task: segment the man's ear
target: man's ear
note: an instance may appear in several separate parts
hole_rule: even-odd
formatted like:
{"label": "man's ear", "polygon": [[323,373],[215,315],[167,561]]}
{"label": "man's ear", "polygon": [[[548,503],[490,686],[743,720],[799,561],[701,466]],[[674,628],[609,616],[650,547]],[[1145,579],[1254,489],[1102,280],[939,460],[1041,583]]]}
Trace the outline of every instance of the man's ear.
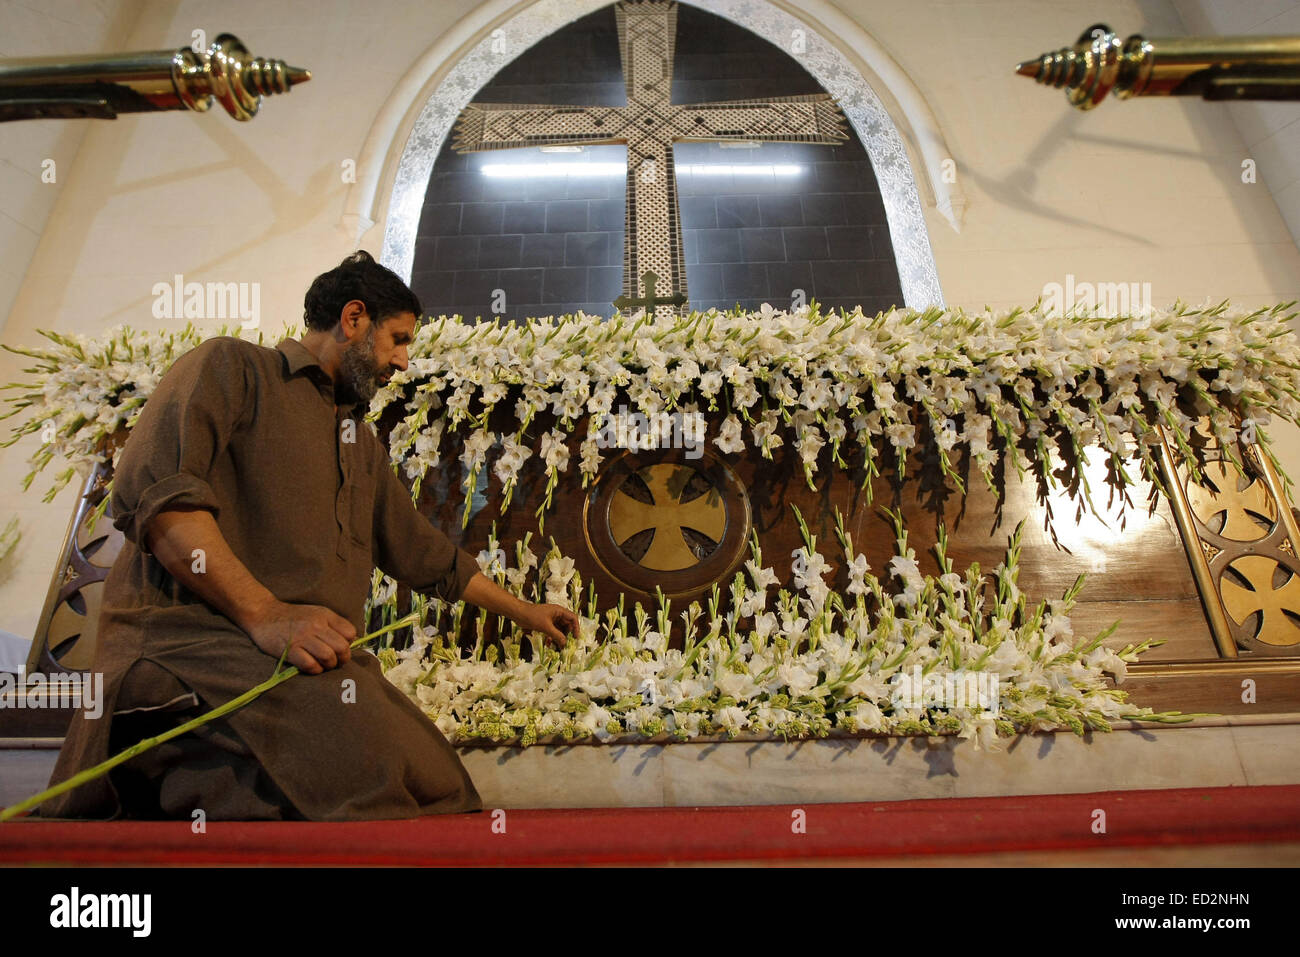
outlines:
{"label": "man's ear", "polygon": [[359,300],[349,300],[340,311],[339,330],[345,340],[350,341],[355,338],[359,330],[364,324],[363,320],[368,320],[369,316],[364,303]]}

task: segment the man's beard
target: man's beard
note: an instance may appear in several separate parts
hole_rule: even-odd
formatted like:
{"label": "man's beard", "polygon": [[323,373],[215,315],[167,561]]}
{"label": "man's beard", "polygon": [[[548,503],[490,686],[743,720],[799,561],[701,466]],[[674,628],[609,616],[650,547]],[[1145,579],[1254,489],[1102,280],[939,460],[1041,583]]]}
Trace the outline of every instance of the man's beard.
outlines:
{"label": "man's beard", "polygon": [[335,389],[336,399],[340,404],[369,403],[379,389],[379,370],[375,361],[373,345],[373,327],[371,325],[362,341],[351,346],[342,355],[339,368],[339,378]]}

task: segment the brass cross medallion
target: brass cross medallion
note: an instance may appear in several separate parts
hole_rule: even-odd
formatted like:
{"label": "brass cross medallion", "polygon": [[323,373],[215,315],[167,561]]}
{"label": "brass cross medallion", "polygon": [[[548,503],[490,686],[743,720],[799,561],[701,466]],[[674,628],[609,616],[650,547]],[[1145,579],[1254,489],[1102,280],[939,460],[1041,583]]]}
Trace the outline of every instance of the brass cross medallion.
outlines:
{"label": "brass cross medallion", "polygon": [[726,529],[726,511],[719,495],[714,490],[683,501],[691,475],[687,466],[663,463],[644,467],[636,474],[649,490],[653,505],[642,502],[621,488],[615,492],[609,507],[609,527],[615,542],[622,548],[633,536],[653,528],[653,537],[649,547],[637,562],[644,568],[659,571],[677,571],[698,565],[701,559],[686,540],[684,530],[691,529],[716,543],[723,541]]}

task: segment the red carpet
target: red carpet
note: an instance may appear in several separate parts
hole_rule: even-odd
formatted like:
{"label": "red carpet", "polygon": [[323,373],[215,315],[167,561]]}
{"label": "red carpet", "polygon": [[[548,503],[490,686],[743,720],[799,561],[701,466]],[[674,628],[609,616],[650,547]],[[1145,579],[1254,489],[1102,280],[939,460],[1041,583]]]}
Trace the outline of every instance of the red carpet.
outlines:
{"label": "red carpet", "polygon": [[[1085,794],[805,805],[806,833],[795,833],[795,806],[617,809],[516,810],[399,821],[347,823],[208,823],[206,833],[196,835],[186,822],[61,823],[23,820],[0,825],[0,863],[56,865],[513,865],[648,864],[745,860],[768,861],[1033,850],[1300,841],[1300,785],[1107,792]],[[1093,833],[1096,809],[1105,811],[1105,833]]]}

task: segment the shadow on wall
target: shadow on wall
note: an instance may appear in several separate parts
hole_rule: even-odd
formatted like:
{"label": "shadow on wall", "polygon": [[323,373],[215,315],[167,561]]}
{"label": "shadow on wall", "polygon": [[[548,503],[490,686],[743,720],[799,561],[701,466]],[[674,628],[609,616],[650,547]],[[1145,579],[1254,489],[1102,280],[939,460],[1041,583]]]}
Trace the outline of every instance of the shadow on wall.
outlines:
{"label": "shadow on wall", "polygon": [[17,516],[13,516],[0,530],[0,583],[5,580],[12,569],[14,553],[21,535]]}

